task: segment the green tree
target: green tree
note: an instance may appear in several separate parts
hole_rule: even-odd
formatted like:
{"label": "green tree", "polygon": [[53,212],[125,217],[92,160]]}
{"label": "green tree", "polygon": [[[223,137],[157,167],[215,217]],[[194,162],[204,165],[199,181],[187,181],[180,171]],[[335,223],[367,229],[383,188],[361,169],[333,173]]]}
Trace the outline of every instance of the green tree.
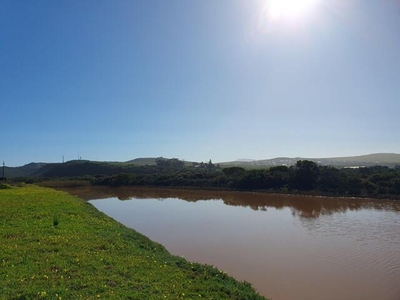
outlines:
{"label": "green tree", "polygon": [[245,172],[245,169],[240,167],[228,167],[230,168],[225,168],[222,170],[225,175],[225,176],[230,177],[238,177],[242,176]]}
{"label": "green tree", "polygon": [[292,188],[300,190],[306,190],[304,191],[311,190],[316,188],[319,176],[319,169],[317,164],[311,161],[307,160],[298,160],[294,168],[293,177],[291,181]]}

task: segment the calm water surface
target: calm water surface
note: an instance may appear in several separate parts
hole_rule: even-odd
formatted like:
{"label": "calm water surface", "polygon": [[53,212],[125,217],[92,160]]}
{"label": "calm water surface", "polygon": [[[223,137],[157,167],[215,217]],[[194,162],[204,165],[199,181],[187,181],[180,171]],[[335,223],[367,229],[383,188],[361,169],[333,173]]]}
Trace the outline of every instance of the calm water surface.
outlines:
{"label": "calm water surface", "polygon": [[67,191],[90,201],[97,209],[165,246],[171,253],[183,256],[189,260],[213,265],[239,279],[248,281],[262,294],[274,300],[328,299],[400,300],[400,202],[392,201],[276,195],[253,193],[189,191],[157,189],[86,189]]}

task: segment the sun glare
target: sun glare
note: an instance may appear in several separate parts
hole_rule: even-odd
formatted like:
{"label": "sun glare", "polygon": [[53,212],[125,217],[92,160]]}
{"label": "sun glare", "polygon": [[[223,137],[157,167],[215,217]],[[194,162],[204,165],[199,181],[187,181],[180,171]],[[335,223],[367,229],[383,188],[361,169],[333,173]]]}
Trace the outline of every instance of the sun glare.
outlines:
{"label": "sun glare", "polygon": [[317,5],[318,0],[268,0],[266,5],[266,9],[268,16],[272,19],[283,19],[281,18],[295,19],[303,17],[306,14],[313,8]]}

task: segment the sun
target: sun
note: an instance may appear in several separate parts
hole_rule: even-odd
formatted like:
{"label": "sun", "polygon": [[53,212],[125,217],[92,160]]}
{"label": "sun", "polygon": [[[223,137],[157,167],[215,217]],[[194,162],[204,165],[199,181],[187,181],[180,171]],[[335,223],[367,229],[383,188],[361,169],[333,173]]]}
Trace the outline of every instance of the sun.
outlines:
{"label": "sun", "polygon": [[311,11],[317,4],[318,0],[267,0],[266,6],[265,8],[270,19],[295,19],[304,17],[307,13]]}

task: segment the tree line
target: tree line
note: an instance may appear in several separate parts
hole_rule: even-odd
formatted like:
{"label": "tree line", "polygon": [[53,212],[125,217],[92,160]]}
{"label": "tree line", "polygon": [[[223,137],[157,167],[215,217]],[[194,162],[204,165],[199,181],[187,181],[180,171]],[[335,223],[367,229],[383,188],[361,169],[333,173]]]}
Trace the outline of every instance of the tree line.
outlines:
{"label": "tree line", "polygon": [[290,193],[303,193],[337,196],[371,197],[384,198],[400,198],[400,165],[393,168],[378,166],[353,169],[339,169],[328,166],[321,166],[311,161],[305,160],[300,160],[293,166],[277,166],[267,169],[249,170],[239,167],[222,168],[214,165],[211,161],[207,164],[187,166],[177,159],[170,160],[159,158],[155,166],[144,166],[136,168],[134,172],[125,173],[109,176],[98,176],[91,181],[95,185],[118,186],[147,186],[180,187],[206,188],[279,192]]}

